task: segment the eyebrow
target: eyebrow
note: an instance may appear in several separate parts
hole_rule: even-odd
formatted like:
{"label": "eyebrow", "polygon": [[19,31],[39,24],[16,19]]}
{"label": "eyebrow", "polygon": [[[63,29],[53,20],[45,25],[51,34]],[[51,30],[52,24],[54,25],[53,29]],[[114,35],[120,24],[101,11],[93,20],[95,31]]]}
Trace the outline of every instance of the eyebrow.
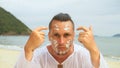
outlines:
{"label": "eyebrow", "polygon": [[[67,34],[71,35],[71,32],[65,32],[63,35]],[[56,32],[52,34],[56,35],[55,34],[61,35],[57,32]]]}

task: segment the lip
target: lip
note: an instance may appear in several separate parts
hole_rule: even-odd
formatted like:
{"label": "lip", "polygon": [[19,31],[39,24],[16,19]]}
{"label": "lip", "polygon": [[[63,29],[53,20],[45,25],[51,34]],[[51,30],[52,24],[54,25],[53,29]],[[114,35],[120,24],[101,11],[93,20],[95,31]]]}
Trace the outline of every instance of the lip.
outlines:
{"label": "lip", "polygon": [[58,45],[57,47],[63,48],[67,47],[64,45]]}
{"label": "lip", "polygon": [[66,47],[64,46],[59,46],[56,48],[61,49],[66,49]]}
{"label": "lip", "polygon": [[58,45],[60,44],[54,45],[54,44],[52,45],[58,48],[65,48],[67,46],[63,45]]}

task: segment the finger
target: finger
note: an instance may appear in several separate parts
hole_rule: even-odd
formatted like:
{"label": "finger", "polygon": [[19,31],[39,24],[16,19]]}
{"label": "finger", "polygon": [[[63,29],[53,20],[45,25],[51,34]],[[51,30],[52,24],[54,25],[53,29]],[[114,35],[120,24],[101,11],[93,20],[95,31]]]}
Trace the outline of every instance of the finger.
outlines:
{"label": "finger", "polygon": [[36,31],[47,30],[49,28],[45,27],[39,27],[35,29]]}
{"label": "finger", "polygon": [[87,38],[89,36],[85,34],[86,35],[80,35],[80,37],[83,37],[81,38],[86,37]]}
{"label": "finger", "polygon": [[40,38],[43,39],[46,37],[42,35],[41,34]]}
{"label": "finger", "polygon": [[92,26],[90,24],[89,30],[93,31],[92,30]]}
{"label": "finger", "polygon": [[78,41],[82,43],[82,42],[81,38],[78,38]]}
{"label": "finger", "polygon": [[80,32],[79,35],[83,35],[87,34],[87,32]]}
{"label": "finger", "polygon": [[78,38],[79,42],[84,43],[85,39],[85,38],[86,37],[82,36]]}
{"label": "finger", "polygon": [[84,36],[88,37],[89,35],[89,33],[87,32],[81,32],[80,31],[79,36]]}
{"label": "finger", "polygon": [[89,29],[83,26],[80,27],[76,29],[78,30],[82,30],[86,32],[90,30]]}
{"label": "finger", "polygon": [[37,32],[41,35],[45,35],[45,33],[43,32]]}

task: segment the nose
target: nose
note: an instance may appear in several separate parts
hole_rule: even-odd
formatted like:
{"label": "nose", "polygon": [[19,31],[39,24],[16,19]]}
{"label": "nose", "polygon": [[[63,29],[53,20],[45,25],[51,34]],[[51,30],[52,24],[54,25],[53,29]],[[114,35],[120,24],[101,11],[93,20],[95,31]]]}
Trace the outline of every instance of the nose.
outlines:
{"label": "nose", "polygon": [[59,42],[60,44],[64,44],[65,40],[64,41],[64,37],[60,37]]}

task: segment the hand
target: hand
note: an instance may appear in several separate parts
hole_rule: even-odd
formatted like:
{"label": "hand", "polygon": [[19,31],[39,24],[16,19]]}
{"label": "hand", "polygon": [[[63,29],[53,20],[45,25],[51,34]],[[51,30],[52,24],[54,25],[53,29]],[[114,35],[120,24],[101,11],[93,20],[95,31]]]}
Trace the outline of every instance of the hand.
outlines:
{"label": "hand", "polygon": [[34,30],[32,32],[25,46],[25,51],[33,51],[41,45],[44,41],[44,34],[45,36],[44,32],[41,32],[41,30],[47,30],[47,27],[39,27]]}
{"label": "hand", "polygon": [[95,42],[93,33],[92,32],[92,27],[91,26],[88,28],[82,26],[76,29],[79,30],[83,30],[83,32],[80,32],[79,35],[78,40],[89,50],[91,57],[92,63],[95,68],[98,68],[100,63],[100,54]]}
{"label": "hand", "polygon": [[41,32],[41,30],[47,30],[47,28],[45,27],[39,27],[34,30],[32,32],[24,48],[25,54],[25,58],[29,61],[33,60],[32,59],[33,53],[33,51],[37,48],[44,42],[44,34],[45,36],[44,32]]}
{"label": "hand", "polygon": [[94,48],[96,48],[96,44],[94,38],[94,36],[92,32],[92,26],[91,26],[88,28],[82,26],[76,29],[78,30],[82,30],[84,31],[79,33],[78,41],[80,42],[90,51]]}

